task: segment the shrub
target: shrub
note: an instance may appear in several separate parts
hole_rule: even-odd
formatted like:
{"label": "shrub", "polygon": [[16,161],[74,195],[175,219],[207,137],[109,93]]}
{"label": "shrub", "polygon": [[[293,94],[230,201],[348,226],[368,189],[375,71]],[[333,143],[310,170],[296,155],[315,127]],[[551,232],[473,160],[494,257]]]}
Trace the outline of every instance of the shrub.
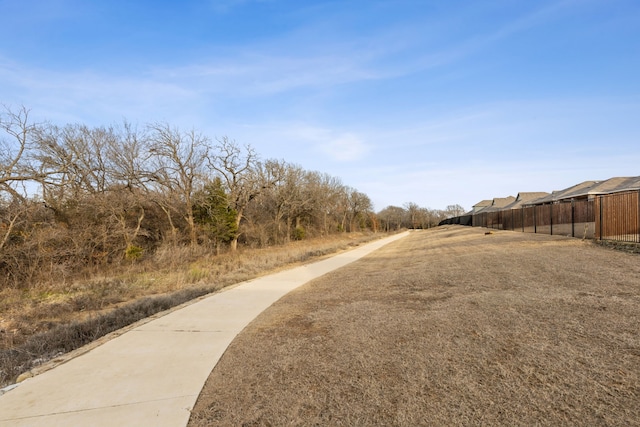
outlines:
{"label": "shrub", "polygon": [[144,253],[144,249],[138,246],[133,245],[129,244],[131,245],[128,245],[125,251],[125,258],[130,261],[134,261],[142,257],[143,253]]}
{"label": "shrub", "polygon": [[293,235],[294,240],[302,240],[305,238],[306,234],[306,230],[301,226],[299,226],[295,228],[294,233],[294,237]]}

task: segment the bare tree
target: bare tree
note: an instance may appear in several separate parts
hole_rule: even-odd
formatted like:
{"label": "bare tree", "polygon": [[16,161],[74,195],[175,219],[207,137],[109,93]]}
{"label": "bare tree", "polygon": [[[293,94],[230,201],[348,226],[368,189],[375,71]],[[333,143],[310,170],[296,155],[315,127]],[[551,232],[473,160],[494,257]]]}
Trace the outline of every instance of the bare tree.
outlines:
{"label": "bare tree", "polygon": [[417,204],[412,202],[409,202],[404,205],[406,211],[408,227],[415,229],[419,228],[420,221],[419,220],[419,216],[420,208]]}
{"label": "bare tree", "polygon": [[243,217],[247,223],[245,226],[250,224],[253,230],[254,238],[258,240],[260,245],[264,246],[268,244],[277,244],[283,241],[282,234],[283,220],[287,212],[286,205],[287,196],[284,196],[285,178],[289,165],[283,161],[268,160],[261,167],[261,174],[265,176],[266,181],[272,183],[261,191],[246,208]]}
{"label": "bare tree", "polygon": [[177,211],[185,219],[188,226],[191,245],[197,245],[197,234],[194,220],[193,203],[192,198],[195,190],[201,183],[204,173],[203,168],[208,151],[208,138],[194,131],[181,132],[177,129],[172,128],[167,124],[156,124],[150,126],[150,144],[149,151],[153,168],[151,175],[153,181],[164,194],[165,196],[160,203],[167,216],[172,228],[172,232],[175,239],[176,230],[171,214],[172,210]]}
{"label": "bare tree", "polygon": [[367,195],[356,190],[352,189],[348,194],[350,225],[349,231],[354,231],[357,223],[360,229],[367,225],[362,221],[366,221],[366,217],[372,211],[372,203],[370,199]]}
{"label": "bare tree", "polygon": [[406,210],[401,207],[393,206],[389,206],[384,209],[378,213],[378,217],[382,224],[384,230],[387,231],[397,230],[401,229],[404,225],[404,218],[406,214]]}
{"label": "bare tree", "polygon": [[41,186],[43,199],[51,208],[58,209],[65,204],[72,201],[76,202],[88,196],[98,197],[108,191],[113,191],[115,186],[119,183],[114,166],[116,162],[109,153],[121,144],[120,136],[117,131],[110,127],[89,128],[83,125],[76,125],[62,127],[52,126],[40,127],[32,157],[37,164],[39,175],[38,182]]}
{"label": "bare tree", "polygon": [[322,209],[324,233],[328,234],[335,230],[345,231],[346,207],[346,196],[348,189],[339,178],[333,177],[328,174],[323,174],[321,179],[320,192],[319,196],[322,201]]}
{"label": "bare tree", "polygon": [[465,212],[464,208],[460,205],[458,204],[454,204],[456,205],[449,205],[447,206],[445,211],[448,218],[462,216]]}
{"label": "bare tree", "polygon": [[275,219],[279,230],[282,218],[285,222],[285,242],[289,242],[294,226],[297,231],[302,233],[301,222],[301,217],[309,212],[313,199],[313,194],[308,191],[307,180],[307,173],[300,166],[294,165],[286,165],[283,178],[277,187],[274,195],[276,200],[277,212]]}
{"label": "bare tree", "polygon": [[[31,230],[41,224],[41,219],[31,220],[41,205],[30,200],[29,193],[35,191],[35,183],[46,176],[33,163],[33,153],[41,127],[31,122],[29,109],[22,107],[15,111],[5,105],[0,112],[0,257],[6,260],[7,256],[20,263],[24,261],[21,257],[17,247],[27,242],[31,237]],[[0,265],[13,265],[6,263],[0,259]],[[15,277],[16,270],[8,274]]]}
{"label": "bare tree", "polygon": [[215,153],[209,156],[208,166],[221,178],[229,197],[230,203],[236,214],[235,224],[238,231],[230,243],[231,250],[236,251],[239,236],[242,234],[241,221],[249,203],[267,188],[274,184],[269,182],[262,169],[257,155],[253,148],[249,146],[240,147],[236,142],[226,137],[219,139],[215,147]]}
{"label": "bare tree", "polygon": [[130,190],[137,188],[141,189],[145,189],[145,184],[149,182],[151,178],[148,173],[149,165],[149,153],[148,138],[146,134],[137,130],[133,125],[125,121],[122,126],[117,132],[117,138],[111,138],[108,143],[106,150],[106,155],[113,181],[117,184],[125,187]]}
{"label": "bare tree", "polygon": [[38,126],[30,122],[29,117],[30,111],[22,106],[18,111],[14,111],[5,105],[4,111],[0,113],[0,164],[0,197],[2,192],[8,193],[13,198],[23,199],[25,194],[18,191],[18,186],[31,181],[35,181],[42,176],[30,165],[28,157],[34,138],[38,131]]}

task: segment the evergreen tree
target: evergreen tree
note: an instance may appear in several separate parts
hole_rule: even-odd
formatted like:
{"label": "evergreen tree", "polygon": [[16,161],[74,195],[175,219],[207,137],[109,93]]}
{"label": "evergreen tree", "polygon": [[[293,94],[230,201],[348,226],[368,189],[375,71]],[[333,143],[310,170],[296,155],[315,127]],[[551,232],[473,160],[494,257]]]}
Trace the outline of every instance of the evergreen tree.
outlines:
{"label": "evergreen tree", "polygon": [[196,202],[193,208],[194,214],[194,219],[204,233],[215,244],[218,254],[221,244],[231,242],[237,236],[238,230],[236,223],[237,212],[230,205],[228,196],[225,192],[221,179],[217,177],[203,188],[197,195]]}

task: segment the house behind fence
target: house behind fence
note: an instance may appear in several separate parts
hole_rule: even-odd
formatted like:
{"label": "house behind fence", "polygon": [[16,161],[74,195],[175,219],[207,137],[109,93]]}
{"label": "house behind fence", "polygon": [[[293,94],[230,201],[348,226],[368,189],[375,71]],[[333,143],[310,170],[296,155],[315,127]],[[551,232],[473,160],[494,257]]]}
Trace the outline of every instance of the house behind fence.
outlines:
{"label": "house behind fence", "polygon": [[495,198],[491,200],[484,200],[475,205],[471,211],[461,216],[444,220],[439,224],[458,224],[497,229],[568,236],[582,238],[640,243],[640,177],[617,177],[602,181],[586,181],[563,190],[550,193],[538,192],[520,192],[517,197]]}

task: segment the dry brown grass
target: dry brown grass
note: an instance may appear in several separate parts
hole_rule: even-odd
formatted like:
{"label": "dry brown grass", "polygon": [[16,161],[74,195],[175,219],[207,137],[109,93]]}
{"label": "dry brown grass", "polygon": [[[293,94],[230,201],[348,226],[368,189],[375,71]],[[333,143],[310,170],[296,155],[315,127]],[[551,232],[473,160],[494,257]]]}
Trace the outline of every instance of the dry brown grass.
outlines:
{"label": "dry brown grass", "polygon": [[453,227],[417,232],[353,264],[314,281],[289,294],[257,318],[234,341],[211,374],[193,412],[189,426],[231,425],[246,426],[323,425],[363,426],[470,425],[603,425],[640,426],[640,258],[575,239],[497,231],[490,235],[477,228]]}
{"label": "dry brown grass", "polygon": [[118,329],[154,314],[230,285],[288,266],[335,252],[383,236],[369,233],[354,233],[333,236],[329,238],[295,242],[287,245],[265,249],[250,249],[214,256],[202,249],[196,250],[183,247],[165,248],[143,262],[124,266],[81,280],[43,285],[27,289],[0,289],[0,386],[13,382],[18,375],[61,354],[66,353]]}

